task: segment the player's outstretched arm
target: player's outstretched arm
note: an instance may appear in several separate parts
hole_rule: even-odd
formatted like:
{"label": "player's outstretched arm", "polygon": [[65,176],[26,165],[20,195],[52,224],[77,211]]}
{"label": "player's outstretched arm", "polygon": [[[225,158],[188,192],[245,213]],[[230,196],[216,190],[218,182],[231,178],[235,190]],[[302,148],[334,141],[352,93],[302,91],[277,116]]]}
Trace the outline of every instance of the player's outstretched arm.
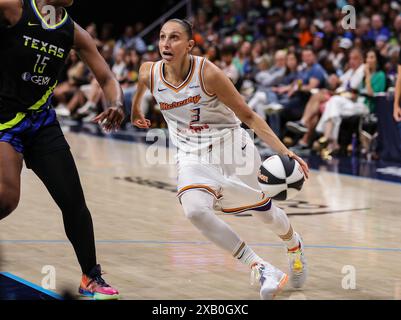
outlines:
{"label": "player's outstretched arm", "polygon": [[204,75],[206,90],[212,94],[216,94],[218,99],[233,111],[241,121],[245,123],[249,128],[253,129],[260,139],[261,139],[276,151],[281,154],[286,155],[298,161],[303,169],[306,177],[309,175],[309,169],[307,164],[302,159],[287,148],[280,140],[265,121],[247,105],[243,98],[236,89],[232,83],[219,68],[207,60],[204,71]]}
{"label": "player's outstretched arm", "polygon": [[123,93],[118,81],[97,49],[95,43],[89,33],[81,28],[78,24],[75,24],[75,36],[74,47],[81,58],[92,71],[96,79],[103,90],[108,104],[108,108],[93,120],[93,121],[101,124],[105,130],[109,131],[118,129],[125,117],[124,110],[124,102]]}
{"label": "player's outstretched arm", "polygon": [[146,119],[141,109],[141,105],[143,97],[147,89],[151,87],[150,80],[150,71],[152,66],[152,62],[146,62],[141,65],[139,73],[139,78],[136,92],[132,99],[131,116],[131,123],[135,126],[144,129],[150,128],[151,122],[147,119]]}

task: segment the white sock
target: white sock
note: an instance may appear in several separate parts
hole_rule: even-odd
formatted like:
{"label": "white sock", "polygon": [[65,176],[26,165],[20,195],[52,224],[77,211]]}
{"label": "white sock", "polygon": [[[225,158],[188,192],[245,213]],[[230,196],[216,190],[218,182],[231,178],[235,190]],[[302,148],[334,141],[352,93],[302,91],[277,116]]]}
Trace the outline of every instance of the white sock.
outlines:
{"label": "white sock", "polygon": [[280,236],[286,245],[288,249],[289,250],[293,250],[299,248],[300,244],[300,240],[299,236],[295,231],[294,233],[293,229],[291,225],[289,232],[284,236]]}
{"label": "white sock", "polygon": [[241,241],[233,252],[233,256],[241,262],[246,265],[250,267],[251,267],[256,264],[262,263],[265,261],[257,255],[246,243]]}

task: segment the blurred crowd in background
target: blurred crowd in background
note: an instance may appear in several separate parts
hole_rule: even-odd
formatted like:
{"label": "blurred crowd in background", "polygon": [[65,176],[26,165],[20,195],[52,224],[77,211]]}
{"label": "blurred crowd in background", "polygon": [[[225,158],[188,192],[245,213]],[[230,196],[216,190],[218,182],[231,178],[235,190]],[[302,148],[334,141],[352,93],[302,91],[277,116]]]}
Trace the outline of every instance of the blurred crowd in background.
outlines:
{"label": "blurred crowd in background", "polygon": [[[205,56],[224,71],[244,97],[250,107],[267,121],[279,137],[295,151],[302,154],[314,151],[327,159],[338,153],[355,153],[356,145],[362,156],[377,157],[375,141],[377,134],[376,99],[381,96],[388,96],[394,89],[400,53],[401,27],[401,5],[399,1],[363,0],[358,1],[326,0],[313,1],[303,0],[266,1],[262,0],[194,0],[192,4],[193,14],[189,19],[193,25],[196,45],[191,54]],[[99,50],[120,82],[124,91],[127,115],[130,111],[131,99],[135,92],[139,68],[144,61],[159,61],[158,43],[158,29],[142,38],[137,35],[145,28],[141,22],[134,22],[116,37],[112,24],[97,25],[93,23],[85,27],[95,40]],[[61,84],[55,89],[54,96],[59,116],[88,122],[106,106],[100,86],[73,50],[68,59]],[[162,128],[166,126],[155,102],[148,91],[142,108],[154,127]],[[356,19],[354,27],[342,8],[347,5],[355,7]]]}

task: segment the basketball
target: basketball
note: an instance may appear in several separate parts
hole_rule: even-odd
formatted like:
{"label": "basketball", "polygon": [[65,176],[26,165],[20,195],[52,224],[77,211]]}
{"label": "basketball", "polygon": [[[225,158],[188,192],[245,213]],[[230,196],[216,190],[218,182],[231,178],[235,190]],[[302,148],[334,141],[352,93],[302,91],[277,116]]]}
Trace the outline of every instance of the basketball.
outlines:
{"label": "basketball", "polygon": [[[245,314],[254,311],[246,300],[401,300],[400,242],[401,209],[401,101],[401,9],[401,0],[344,1],[326,0],[158,0],[148,1],[0,0],[0,300],[129,300],[151,317],[169,315],[183,317],[193,313],[185,304],[203,305],[202,299],[224,301],[199,310],[206,314]],[[159,301],[174,300],[174,306]],[[371,281],[373,273],[381,281]]]}
{"label": "basketball", "polygon": [[294,198],[302,188],[305,180],[302,168],[298,162],[286,156],[280,155],[274,155],[265,160],[261,166],[258,180],[262,189],[268,197],[277,200],[286,200]]}

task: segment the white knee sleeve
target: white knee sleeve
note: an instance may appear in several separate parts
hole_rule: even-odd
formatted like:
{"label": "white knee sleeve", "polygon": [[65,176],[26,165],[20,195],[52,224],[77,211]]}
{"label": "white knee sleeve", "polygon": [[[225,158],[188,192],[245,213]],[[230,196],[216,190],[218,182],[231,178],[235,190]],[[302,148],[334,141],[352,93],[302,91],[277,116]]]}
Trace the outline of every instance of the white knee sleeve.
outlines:
{"label": "white knee sleeve", "polygon": [[276,206],[272,203],[270,211],[265,211],[261,212],[257,211],[252,211],[253,216],[259,219],[265,223],[268,224],[270,229],[276,234],[280,236],[287,234],[289,230],[291,225],[289,220],[285,212],[281,209]]}
{"label": "white knee sleeve", "polygon": [[181,202],[186,216],[197,229],[201,231],[204,236],[217,245],[232,254],[238,244],[242,242],[238,235],[222,220],[216,216],[214,211],[213,206],[215,200],[213,196],[203,191],[197,190],[184,193],[181,197]]}

